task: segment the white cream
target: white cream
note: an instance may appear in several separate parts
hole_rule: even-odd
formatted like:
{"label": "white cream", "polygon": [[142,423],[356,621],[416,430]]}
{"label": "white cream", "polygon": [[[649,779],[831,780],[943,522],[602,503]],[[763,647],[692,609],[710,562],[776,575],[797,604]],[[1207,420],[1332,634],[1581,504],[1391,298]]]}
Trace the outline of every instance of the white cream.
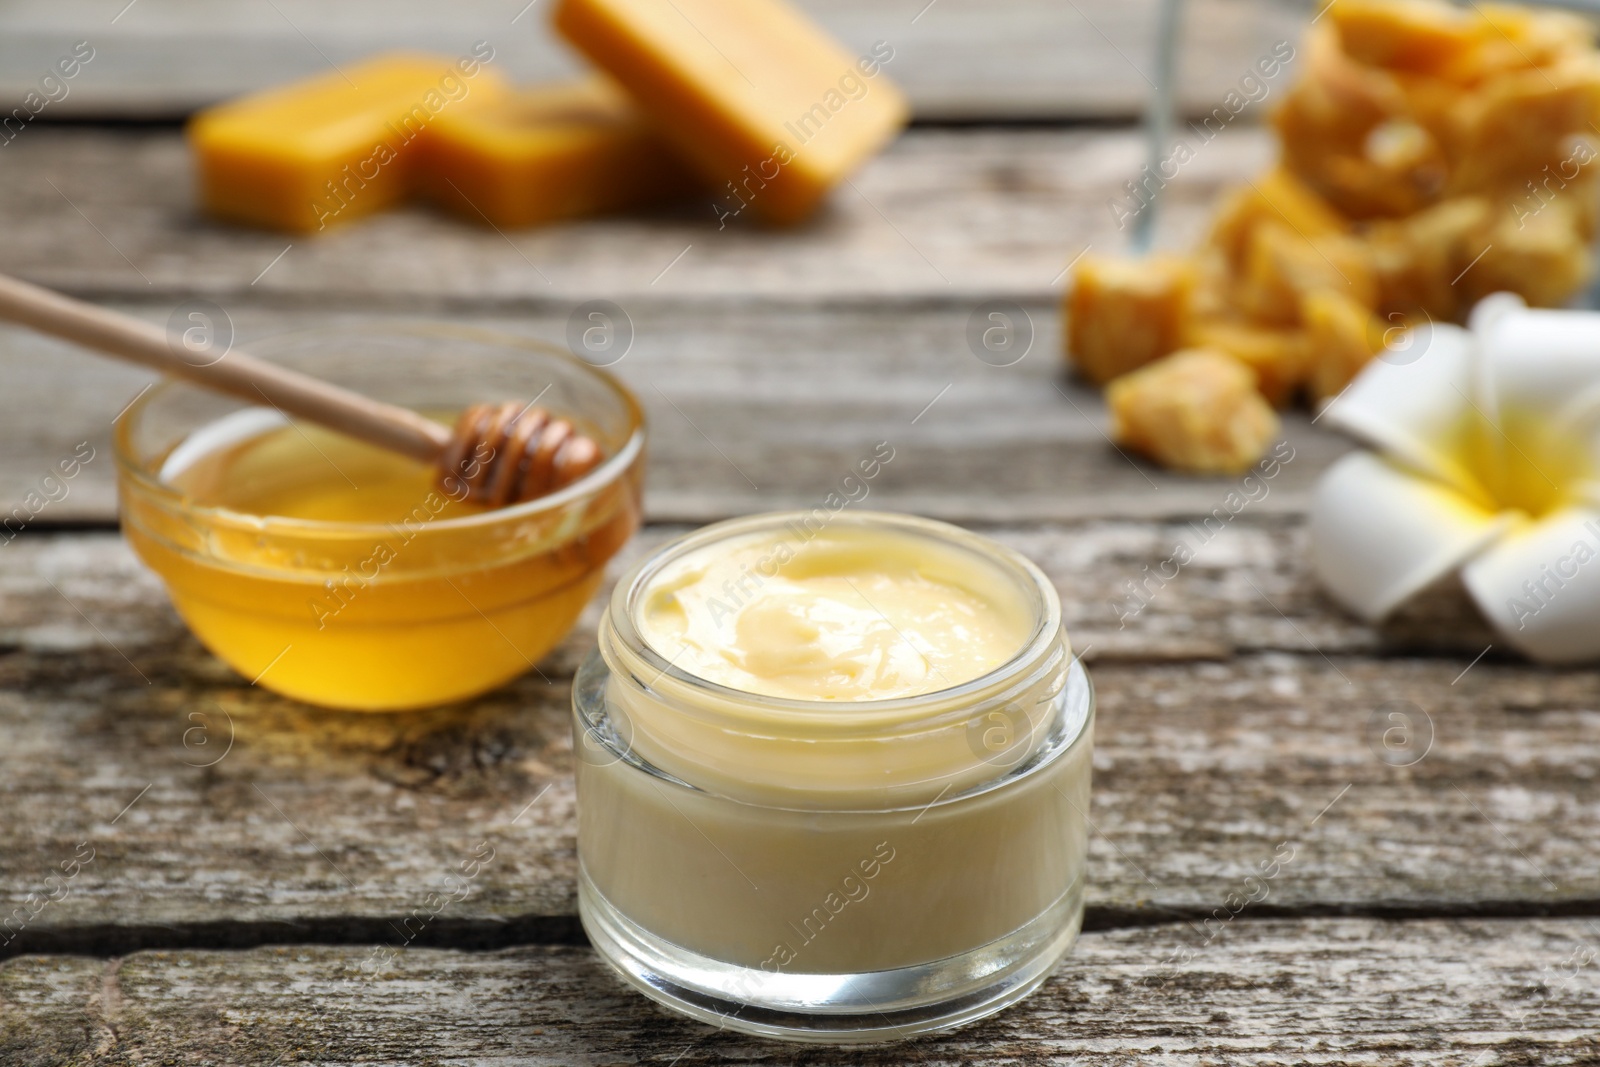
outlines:
{"label": "white cream", "polygon": [[823,531],[803,541],[791,526],[745,535],[691,552],[662,570],[647,588],[636,619],[642,636],[662,656],[694,676],[747,693],[797,700],[858,702],[915,696],[955,687],[999,668],[1022,649],[1033,631],[1033,612],[987,562],[904,533],[855,526]]}

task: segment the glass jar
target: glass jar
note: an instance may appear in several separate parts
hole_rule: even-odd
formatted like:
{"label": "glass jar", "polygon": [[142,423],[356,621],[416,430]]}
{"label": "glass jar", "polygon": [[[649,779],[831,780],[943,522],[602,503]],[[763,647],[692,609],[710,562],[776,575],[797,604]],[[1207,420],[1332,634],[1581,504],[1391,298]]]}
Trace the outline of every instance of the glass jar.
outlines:
{"label": "glass jar", "polygon": [[313,704],[348,710],[391,710],[442,704],[486,692],[527,671],[565,636],[599,586],[606,564],[639,526],[645,432],[640,407],[620,382],[562,350],[523,338],[445,325],[397,323],[302,331],[252,344],[252,353],[384,400],[450,420],[455,412],[474,403],[534,398],[596,441],[608,457],[600,467],[569,487],[532,501],[478,514],[451,515],[444,489],[419,491],[396,522],[353,522],[254,514],[201,503],[172,484],[173,469],[195,454],[286,425],[281,414],[170,379],[140,395],[116,424],[114,436],[122,527],[137,555],[162,578],[180,616],[202,644],[244,676],[267,688]]}
{"label": "glass jar", "polygon": [[[1038,567],[1001,545],[944,523],[879,513],[830,514],[819,512],[763,515],[710,526],[665,547],[621,579],[575,688],[581,917],[597,951],[633,985],[660,1002],[719,1026],[790,1039],[840,1043],[900,1039],[957,1025],[1002,1009],[1039,985],[1074,943],[1082,918],[1093,705],[1089,678],[1069,650],[1054,589]],[[730,689],[690,675],[642,638],[638,613],[655,577],[682,555],[755,533],[788,540],[799,553],[821,524],[888,530],[932,551],[963,555],[1032,615],[1031,637],[1010,661],[966,683],[922,695],[854,703],[784,699]]]}

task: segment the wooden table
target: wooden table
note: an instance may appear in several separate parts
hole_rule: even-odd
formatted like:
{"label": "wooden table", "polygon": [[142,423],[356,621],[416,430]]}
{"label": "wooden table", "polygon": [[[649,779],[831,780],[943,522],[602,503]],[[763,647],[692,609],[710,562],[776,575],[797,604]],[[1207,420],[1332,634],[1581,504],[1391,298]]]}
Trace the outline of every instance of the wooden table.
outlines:
{"label": "wooden table", "polygon": [[[54,463],[88,441],[96,456],[0,555],[0,914],[28,917],[0,957],[0,1063],[962,1063],[1595,1063],[1600,894],[1600,672],[1538,669],[1507,655],[1449,589],[1382,629],[1358,624],[1331,605],[1308,574],[1304,512],[1309,486],[1347,444],[1296,414],[1286,420],[1294,460],[1136,617],[1118,618],[1127,582],[1165,559],[1234,486],[1166,475],[1110,448],[1100,399],[1060,371],[1057,295],[1069,259],[1123,242],[1105,206],[1140,159],[1134,130],[1055,120],[1127,112],[1127,71],[1105,57],[1151,5],[1080,2],[1064,58],[1011,60],[1019,25],[1057,26],[1056,6],[1022,3],[989,21],[972,2],[939,4],[810,5],[852,39],[911,33],[903,76],[924,112],[964,122],[914,128],[801,231],[720,230],[706,208],[503,235],[408,210],[315,240],[231,230],[195,217],[182,138],[173,125],[31,126],[0,152],[0,268],[162,321],[184,300],[205,298],[225,308],[242,342],[296,327],[412,316],[469,322],[559,341],[577,302],[610,298],[629,312],[637,342],[616,370],[641,396],[653,425],[648,527],[626,553],[631,560],[690,523],[816,502],[876,440],[897,449],[869,503],[964,522],[1028,553],[1055,579],[1100,693],[1087,931],[1060,973],[1023,1005],[951,1036],[873,1051],[804,1050],[714,1031],[660,1011],[618,983],[590,952],[575,916],[569,678],[592,640],[595,610],[537,673],[466,707],[396,716],[318,712],[248,685],[198,647],[116,533],[108,424],[146,379],[19,331],[0,330],[0,512],[21,503]],[[160,118],[266,75],[203,55],[191,81],[175,63],[201,15],[180,0],[145,0],[103,31],[104,83],[83,82],[80,118],[122,109]],[[1218,187],[1258,167],[1271,146],[1243,127],[1208,146],[1176,184],[1163,232],[1186,241]],[[1014,367],[985,366],[966,345],[968,319],[990,299],[1022,305],[1036,331],[1031,352]],[[107,12],[70,4],[0,17],[0,51],[32,61]],[[485,841],[495,854],[467,898],[420,922],[428,896]],[[339,58],[361,34],[284,0],[284,14]],[[1064,74],[1076,54],[1120,73],[1099,91]],[[1243,879],[1278,858],[1263,898]],[[75,858],[82,868],[63,885],[47,877]],[[264,54],[293,50],[282,24]],[[543,52],[507,53],[537,72]],[[230,13],[213,37],[239,41]]]}

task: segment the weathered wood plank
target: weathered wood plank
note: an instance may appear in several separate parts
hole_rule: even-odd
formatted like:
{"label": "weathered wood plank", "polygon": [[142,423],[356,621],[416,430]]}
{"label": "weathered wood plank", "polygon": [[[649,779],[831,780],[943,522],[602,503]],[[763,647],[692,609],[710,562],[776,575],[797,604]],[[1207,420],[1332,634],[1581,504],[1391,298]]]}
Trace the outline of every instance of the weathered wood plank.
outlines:
{"label": "weathered wood plank", "polygon": [[[580,631],[543,670],[465,708],[395,716],[326,713],[278,699],[235,678],[184,634],[154,586],[110,536],[20,538],[0,551],[6,655],[0,658],[0,807],[0,915],[51,887],[46,877],[87,841],[96,853],[67,895],[32,918],[14,948],[370,939],[442,881],[483,840],[503,857],[433,935],[493,944],[528,934],[569,937],[573,902],[573,797],[566,678],[591,639]],[[1550,672],[1487,657],[1464,673],[1477,648],[1443,658],[1374,660],[1351,652],[1385,648],[1384,638],[1337,616],[1308,586],[1294,529],[1242,516],[1234,545],[1176,581],[1113,642],[1105,590],[1162,547],[1163,535],[1125,523],[995,532],[1045,564],[1063,590],[1079,649],[1088,647],[1099,695],[1091,907],[1096,924],[1208,914],[1284,844],[1295,851],[1261,911],[1402,914],[1522,913],[1592,907],[1600,900],[1600,781],[1596,781],[1600,672]],[[1410,716],[1411,735],[1382,740],[1394,710]],[[655,529],[631,549],[638,553],[667,532]]]}
{"label": "weathered wood plank", "polygon": [[183,951],[143,953],[116,960],[27,956],[0,965],[0,1051],[9,1063],[277,1064],[289,1060],[327,1065],[413,1062],[421,1049],[438,1064],[698,1064],[919,1065],[1073,1063],[1095,1065],[1207,1063],[1483,1065],[1591,1063],[1600,1013],[1594,993],[1595,924],[1587,920],[1375,922],[1366,920],[1237,921],[1208,945],[1182,925],[1086,934],[1056,976],[1020,1006],[950,1035],[870,1049],[789,1048],[706,1027],[665,1013],[621,985],[588,948],[525,948],[480,954],[418,949],[374,969],[362,948],[293,947],[237,953]]}
{"label": "weathered wood plank", "polygon": [[[409,309],[441,305],[569,307],[589,298],[664,303],[690,296],[725,302],[881,302],[887,299],[973,303],[994,296],[1041,302],[1055,298],[1067,263],[1089,245],[1103,252],[1127,247],[1109,204],[1126,199],[1123,183],[1137,176],[1145,148],[1133,130],[913,130],[833,195],[823,213],[802,228],[775,231],[732,218],[724,229],[710,200],[646,216],[603,218],[504,234],[417,207],[370,218],[317,236],[296,238],[213,223],[197,214],[188,151],[175,130],[29,129],[2,149],[8,194],[0,208],[6,242],[0,250],[0,269],[60,288],[137,300],[274,296],[350,309],[354,302]],[[1271,156],[1271,142],[1260,130],[1240,126],[1205,144],[1172,184],[1162,234],[1179,243],[1198,232],[1219,188],[1254,172]]]}
{"label": "weathered wood plank", "polygon": [[[1051,305],[1029,306],[1037,334],[1033,351],[1015,367],[990,367],[974,357],[965,340],[970,306],[826,309],[629,305],[636,332],[634,350],[612,369],[633,388],[646,409],[652,433],[646,511],[656,521],[700,521],[756,511],[816,506],[882,440],[894,447],[894,458],[870,486],[869,504],[966,521],[1008,522],[1105,516],[1204,516],[1220,505],[1235,482],[1172,474],[1120,454],[1107,442],[1104,404],[1095,391],[1067,378],[1060,365],[1058,319]],[[0,515],[20,506],[55,465],[86,441],[96,455],[67,486],[66,496],[41,508],[38,521],[109,523],[116,513],[110,422],[148,379],[145,374],[19,330],[0,328],[0,472]],[[1251,508],[1278,513],[1302,508],[1316,476],[1349,445],[1340,437],[1296,414],[1286,421],[1294,457],[1268,485],[1269,494]],[[265,335],[299,328],[380,321],[378,317],[246,306],[231,309],[241,346]],[[567,310],[520,315],[449,313],[449,320],[565,343]],[[166,321],[172,306],[140,304],[129,309],[157,323]]]}
{"label": "weathered wood plank", "polygon": [[[45,5],[10,5],[0,15],[0,99],[18,101],[74,42],[88,39],[96,56],[46,115],[178,117],[203,104],[298,77],[314,75],[389,48],[464,52],[478,39],[492,43],[499,68],[520,81],[564,77],[580,69],[580,61],[547,29],[548,7],[515,0],[461,0],[444,7],[424,0],[344,2],[333,8],[310,0],[280,0],[270,5],[217,5],[194,0],[138,0],[137,6],[70,0]],[[1148,91],[1156,0],[1086,0],[1066,5],[1027,0],[997,6],[974,0],[885,0],[864,4],[841,0],[800,0],[800,4],[854,52],[887,40],[896,50],[889,68],[923,118],[1127,117],[1136,113]],[[1194,4],[1184,50],[1186,103],[1208,111],[1275,41],[1297,36],[1305,5],[1259,0],[1207,0]]]}
{"label": "weathered wood plank", "polygon": [[[618,301],[634,322],[636,349],[616,370],[640,390],[657,427],[650,513],[658,519],[700,519],[760,508],[809,505],[874,441],[886,438],[909,446],[883,487],[896,506],[959,518],[1021,519],[1104,513],[1209,511],[1217,488],[1137,468],[1105,446],[1097,400],[1058,379],[1059,326],[1052,291],[1074,249],[1121,242],[1103,204],[1138,154],[1130,134],[993,133],[912,135],[858,180],[866,199],[795,235],[717,228],[709,214],[641,220],[605,220],[515,238],[409,212],[289,249],[282,238],[211,226],[191,218],[184,151],[175,135],[40,132],[8,154],[21,195],[0,206],[9,235],[0,268],[91,295],[138,294],[135,311],[159,322],[196,293],[219,300],[234,318],[241,341],[344,317],[298,306],[325,302],[437,314],[560,339],[578,302],[600,294]],[[86,439],[99,448],[113,416],[141,378],[20,332],[0,332],[0,363],[17,387],[0,400],[0,424],[9,445],[0,461],[0,500],[20,501],[55,461]],[[987,367],[968,348],[967,323],[984,299],[998,294],[1025,301],[1036,339],[1028,358],[1013,368]],[[1260,156],[1261,139],[1246,134],[1196,160],[1172,209],[1174,231],[1193,230],[1218,184]],[[111,463],[91,464],[69,498],[51,507],[49,521],[105,521],[111,516]],[[1291,472],[1299,488],[1338,447],[1335,438],[1303,430],[1316,460]]]}
{"label": "weathered wood plank", "polygon": [[[1061,591],[1065,623],[1078,649],[1096,661],[1224,660],[1239,654],[1276,653],[1335,656],[1437,654],[1471,659],[1495,638],[1447,588],[1428,594],[1411,610],[1381,628],[1367,626],[1333,606],[1320,591],[1308,566],[1308,535],[1301,520],[1244,512],[1231,526],[1202,545],[1194,523],[1083,522],[1047,527],[987,527],[987,532],[1039,562]],[[115,535],[24,535],[0,548],[0,646],[49,655],[89,648],[172,649],[184,636],[157,580]],[[602,594],[544,668],[551,677],[569,677],[593,643]],[[1196,549],[1195,560],[1159,588],[1145,571],[1157,572],[1180,540]],[[625,562],[646,553],[684,528],[653,526],[642,532],[621,558]],[[1128,590],[1129,581],[1146,583],[1143,607]]]}
{"label": "weathered wood plank", "polygon": [[[561,340],[577,304],[599,296],[619,302],[634,326],[635,349],[614,369],[642,395],[655,429],[648,512],[657,520],[692,520],[815,503],[876,440],[891,440],[899,454],[877,491],[887,505],[953,518],[1004,521],[1100,515],[1171,515],[1209,512],[1224,488],[1135,465],[1107,447],[1100,401],[1062,377],[1055,291],[1067,261],[1085,247],[1118,247],[1123,240],[1104,205],[1139,157],[1138,138],[1127,132],[917,132],[871,166],[826,218],[799,232],[778,234],[738,226],[719,232],[710,212],[592,222],[510,237],[409,211],[309,242],[214,226],[192,216],[185,151],[175,134],[37,131],[7,148],[12,194],[0,207],[0,269],[95,297],[127,297],[127,309],[159,323],[196,295],[217,301],[231,314],[241,343],[307,326],[420,314]],[[86,440],[102,455],[40,521],[110,521],[113,502],[108,424],[144,378],[21,331],[0,329],[0,372],[13,385],[0,400],[0,511],[15,508],[53,465]],[[1183,174],[1168,215],[1174,240],[1196,229],[1217,187],[1259,163],[1266,143],[1254,134],[1215,141]],[[1011,368],[985,365],[972,354],[966,330],[983,301],[998,297],[1022,302],[1035,339],[1026,359]],[[1342,443],[1291,419],[1297,456],[1268,508],[1291,507]]]}

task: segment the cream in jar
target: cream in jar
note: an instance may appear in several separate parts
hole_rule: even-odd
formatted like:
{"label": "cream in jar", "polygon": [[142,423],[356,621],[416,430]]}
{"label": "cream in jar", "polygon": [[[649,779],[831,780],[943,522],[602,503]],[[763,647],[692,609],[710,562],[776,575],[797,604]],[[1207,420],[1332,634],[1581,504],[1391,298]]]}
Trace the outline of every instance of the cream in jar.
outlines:
{"label": "cream in jar", "polygon": [[899,515],[819,513],[754,517],[707,528],[662,550],[621,581],[575,691],[580,817],[580,913],[600,954],[645,993],[701,1018],[771,1036],[830,1041],[892,1039],[949,1027],[1000,1009],[1040,983],[1071,945],[1081,919],[1092,705],[1087,678],[1071,659],[1054,590],[1034,565],[999,545],[954,527]]}
{"label": "cream in jar", "polygon": [[853,528],[800,541],[791,528],[745,534],[709,545],[674,560],[651,583],[640,606],[638,622],[645,642],[695,677],[753,694],[807,701],[866,701],[912,696],[961,684],[994,669],[1021,650],[1033,623],[1028,607],[983,561],[954,553],[938,553],[927,545],[881,529]]}

